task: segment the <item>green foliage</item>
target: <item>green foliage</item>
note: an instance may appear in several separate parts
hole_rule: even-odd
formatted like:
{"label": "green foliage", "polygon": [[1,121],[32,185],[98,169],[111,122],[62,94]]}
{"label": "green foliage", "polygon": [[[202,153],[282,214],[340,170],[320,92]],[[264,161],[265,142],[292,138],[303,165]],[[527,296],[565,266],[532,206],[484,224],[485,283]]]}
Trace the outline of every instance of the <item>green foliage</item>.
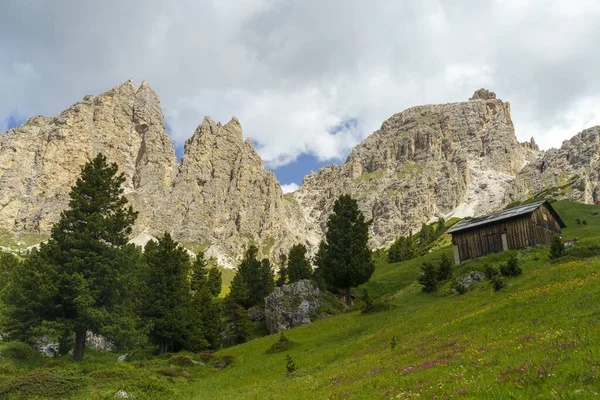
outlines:
{"label": "green foliage", "polygon": [[490,283],[493,288],[495,291],[499,291],[500,290],[506,286],[502,278],[498,275],[494,275],[490,280]]}
{"label": "green foliage", "polygon": [[285,336],[283,332],[281,332],[280,335],[279,340],[272,345],[267,351],[267,353],[277,353],[287,351],[294,347],[297,344],[290,340]]}
{"label": "green foliage", "polygon": [[431,262],[424,262],[421,267],[421,275],[416,280],[423,286],[422,289],[423,292],[433,292],[437,290],[438,282],[438,274],[439,276],[438,268]]}
{"label": "green foliage", "polygon": [[388,262],[390,263],[399,262],[412,259],[417,256],[417,252],[412,235],[406,237],[401,236],[397,238],[388,251]]}
{"label": "green foliage", "polygon": [[0,356],[11,359],[16,360],[28,360],[34,358],[36,354],[32,347],[22,342],[14,341],[3,343],[0,347]]}
{"label": "green foliage", "polygon": [[459,295],[466,294],[464,293],[468,292],[468,288],[462,281],[458,280],[457,280],[453,282],[452,288],[456,290],[456,291]]}
{"label": "green foliage", "polygon": [[232,281],[229,294],[225,298],[224,308],[228,323],[228,337],[226,341],[226,345],[233,345],[243,343],[248,340],[252,332],[253,326],[249,318],[247,309],[243,306],[248,303],[250,295],[248,288],[244,281],[242,274],[238,271]]}
{"label": "green foliage", "polygon": [[279,254],[279,277],[276,282],[276,286],[279,287],[284,286],[287,282],[288,277],[287,266],[287,255],[283,252]]}
{"label": "green foliage", "polygon": [[362,293],[362,300],[364,301],[364,305],[361,311],[363,313],[367,313],[372,312],[375,310],[375,306],[367,288],[363,286]]}
{"label": "green foliage", "polygon": [[123,174],[117,175],[118,169],[117,164],[108,164],[106,157],[100,154],[83,167],[81,176],[71,190],[69,205],[53,228],[51,238],[14,270],[3,296],[6,307],[5,316],[8,323],[5,327],[12,338],[31,340],[34,335],[40,333],[30,327],[41,327],[44,321],[50,321],[55,331],[75,333],[75,344],[74,359],[81,361],[84,355],[85,334],[87,330],[110,334],[128,329],[132,330],[135,324],[134,302],[130,301],[136,288],[132,287],[130,279],[137,265],[131,263],[130,254],[124,254],[127,241],[137,214],[128,206],[121,187],[125,179]]}
{"label": "green foliage", "polygon": [[371,252],[368,246],[369,234],[368,230],[370,223],[366,221],[363,214],[358,207],[357,201],[346,195],[342,195],[334,202],[333,213],[328,217],[326,239],[320,246],[318,266],[327,285],[331,287],[346,290],[346,303],[350,305],[350,288],[368,282],[375,269],[371,256]]}
{"label": "green foliage", "polygon": [[453,267],[453,262],[450,258],[446,252],[443,252],[438,266],[438,281],[442,281],[450,279],[452,277]]}
{"label": "green foliage", "polygon": [[26,399],[37,398],[64,399],[72,396],[83,387],[84,383],[81,377],[60,375],[56,375],[45,371],[35,371],[28,374],[19,376],[8,382],[0,385],[0,397],[5,399],[12,398]]}
{"label": "green foliage", "polygon": [[222,271],[216,266],[212,266],[208,271],[208,278],[207,276],[208,284],[208,288],[213,297],[217,297],[220,295],[222,288]]}
{"label": "green foliage", "polygon": [[587,220],[583,219],[585,220],[582,220],[582,224],[584,225],[588,225],[588,224]]}
{"label": "green foliage", "polygon": [[495,276],[499,275],[500,273],[498,269],[488,264],[487,263],[484,267],[484,271],[485,277],[489,280],[490,280]]}
{"label": "green foliage", "polygon": [[509,257],[508,262],[500,264],[500,273],[504,276],[510,277],[514,277],[518,276],[522,274],[522,269],[519,265],[519,261],[516,254],[512,253]]}
{"label": "green foliage", "polygon": [[250,245],[246,252],[244,257],[238,268],[238,272],[242,277],[245,284],[248,290],[248,300],[242,305],[247,308],[257,305],[264,306],[264,298],[268,296],[274,289],[275,285],[274,278],[274,273],[271,267],[269,260],[265,258],[260,262],[257,257],[258,253],[258,249],[255,245]]}
{"label": "green foliage", "polygon": [[287,270],[288,282],[293,283],[305,279],[309,279],[312,275],[312,268],[310,263],[306,256],[307,248],[302,244],[295,244],[290,250],[287,258],[288,262]]}
{"label": "green foliage", "polygon": [[554,235],[551,239],[549,258],[555,260],[553,259],[557,259],[566,255],[566,252],[563,240],[561,239],[559,235]]}
{"label": "green foliage", "polygon": [[396,348],[397,344],[397,340],[396,336],[392,336],[392,341],[391,339],[390,346],[393,351]]}
{"label": "green foliage", "polygon": [[297,368],[294,362],[289,354],[287,355],[286,356],[286,370],[288,375],[292,375],[296,372]]}
{"label": "green foliage", "polygon": [[577,216],[576,220],[575,220],[577,225],[580,225],[581,223],[581,219],[578,217]]}
{"label": "green foliage", "polygon": [[[171,238],[170,234],[166,233],[158,242],[149,241],[145,247],[144,256],[147,266],[144,276],[147,283],[147,289],[144,294],[142,305],[142,315],[145,321],[152,326],[150,333],[151,342],[159,346],[160,354],[170,351],[176,351],[183,348],[192,350],[204,348],[208,346],[201,331],[202,324],[200,311],[193,303],[193,298],[190,294],[191,287],[188,278],[190,267],[190,260],[187,251]],[[195,278],[195,285],[206,285],[205,280]]]}

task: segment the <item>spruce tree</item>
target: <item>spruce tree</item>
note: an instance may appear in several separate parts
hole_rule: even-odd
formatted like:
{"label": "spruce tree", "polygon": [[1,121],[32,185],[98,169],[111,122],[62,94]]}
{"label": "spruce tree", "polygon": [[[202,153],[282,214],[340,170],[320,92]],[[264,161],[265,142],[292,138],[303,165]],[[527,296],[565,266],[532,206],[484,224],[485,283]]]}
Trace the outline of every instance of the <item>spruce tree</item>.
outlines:
{"label": "spruce tree", "polygon": [[371,258],[371,252],[368,246],[369,233],[368,231],[370,222],[366,221],[363,214],[358,207],[357,202],[348,195],[341,195],[334,204],[333,213],[328,217],[326,238],[319,250],[319,254],[323,277],[329,286],[340,289],[345,290],[346,304],[351,305],[351,298],[350,289],[368,281],[374,272],[374,265]]}
{"label": "spruce tree", "polygon": [[243,305],[246,309],[255,305],[264,306],[264,298],[270,294],[274,289],[275,285],[274,278],[274,274],[268,259],[258,260],[258,249],[255,245],[250,245],[246,252],[244,257],[238,268],[238,272],[242,277],[245,284],[249,291],[249,296],[247,301]]}
{"label": "spruce tree", "polygon": [[208,270],[207,282],[210,293],[215,297],[218,297],[222,290],[222,274],[221,269],[220,271],[218,267],[214,266]]}
{"label": "spruce tree", "polygon": [[[166,233],[158,242],[151,241],[145,246],[144,256],[147,266],[145,277],[148,287],[143,299],[142,314],[145,320],[149,322],[152,327],[150,333],[151,342],[159,346],[160,355],[171,351],[177,351],[183,348],[191,350],[195,350],[207,346],[201,331],[201,316],[197,307],[193,307],[190,284],[188,277],[190,270],[190,259],[185,249],[172,239],[170,234]],[[199,285],[206,286],[205,280]]]}
{"label": "spruce tree", "polygon": [[[21,271],[27,279],[15,277],[7,295],[13,302],[7,312],[11,319],[20,319],[21,334],[27,336],[25,326],[44,322],[53,325],[55,331],[65,332],[64,337],[69,336],[68,332],[75,333],[74,361],[83,361],[86,333],[89,329],[97,333],[118,330],[118,325],[131,320],[122,314],[132,311],[123,305],[129,289],[122,277],[129,274],[131,266],[122,254],[137,215],[127,204],[122,187],[126,177],[118,172],[117,164],[108,164],[106,157],[100,154],[83,167],[81,175],[71,190],[68,208],[61,213],[60,220],[52,229],[50,239],[24,263]],[[12,326],[13,334],[20,328]]]}
{"label": "spruce tree", "polygon": [[279,277],[276,282],[276,286],[280,287],[285,285],[287,282],[287,256],[286,254],[282,252],[279,256]]}
{"label": "spruce tree", "polygon": [[244,306],[248,301],[250,294],[242,276],[238,270],[232,281],[229,292],[225,299],[224,306],[225,312],[230,325],[230,344],[238,344],[247,341],[251,334],[253,325],[249,318],[247,309]]}
{"label": "spruce tree", "polygon": [[293,283],[305,279],[310,279],[312,272],[312,268],[310,263],[306,257],[307,249],[303,244],[296,244],[290,249],[288,257],[288,266],[287,271],[288,279],[289,283]]}

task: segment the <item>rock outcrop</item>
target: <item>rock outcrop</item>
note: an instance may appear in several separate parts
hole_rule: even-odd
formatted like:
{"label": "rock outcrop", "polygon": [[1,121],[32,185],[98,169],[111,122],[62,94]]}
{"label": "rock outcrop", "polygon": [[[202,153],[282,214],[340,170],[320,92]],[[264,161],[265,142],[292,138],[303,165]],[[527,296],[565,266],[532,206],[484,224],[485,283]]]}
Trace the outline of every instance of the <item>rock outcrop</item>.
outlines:
{"label": "rock outcrop", "polygon": [[25,124],[0,135],[0,230],[16,233],[31,232],[47,235],[68,203],[68,193],[80,173],[82,166],[100,152],[116,163],[126,178],[126,196],[139,215],[135,227],[135,235],[155,238],[169,231],[177,240],[210,247],[209,255],[218,257],[221,264],[232,264],[229,256],[240,254],[248,242],[255,242],[266,255],[294,235],[287,232],[286,207],[279,184],[271,172],[266,171],[250,140],[243,141],[241,125],[235,118],[223,126],[207,117],[186,144],[181,166],[177,161],[172,141],[165,129],[164,118],[158,97],[145,81],[138,87],[130,80],[99,96],[87,96],[54,118],[35,116]]}
{"label": "rock outcrop", "polygon": [[524,165],[538,155],[538,149],[534,142],[520,144],[516,138],[510,114],[510,104],[497,99],[494,93],[480,88],[469,101],[450,104],[417,106],[393,116],[382,124],[381,128],[356,147],[342,166],[329,166],[307,176],[301,188],[293,194],[307,220],[306,225],[317,230],[313,236],[322,237],[328,215],[336,198],[342,194],[349,194],[358,200],[359,206],[368,218],[372,220],[371,245],[381,246],[391,242],[397,236],[419,228],[421,224],[438,217],[481,215],[504,206],[507,194],[515,183],[516,177]]}
{"label": "rock outcrop", "polygon": [[591,204],[600,201],[600,125],[585,130],[576,135],[572,139],[564,141],[560,149],[551,149],[541,155],[536,159],[525,166],[519,175],[510,200],[523,200],[536,195],[550,197],[560,200],[564,199]]}
{"label": "rock outcrop", "polygon": [[341,309],[341,304],[332,294],[321,290],[311,280],[301,280],[301,281],[275,288],[274,292],[265,298],[265,317],[268,330],[272,334],[298,326],[310,323],[318,319],[326,318],[332,315]]}

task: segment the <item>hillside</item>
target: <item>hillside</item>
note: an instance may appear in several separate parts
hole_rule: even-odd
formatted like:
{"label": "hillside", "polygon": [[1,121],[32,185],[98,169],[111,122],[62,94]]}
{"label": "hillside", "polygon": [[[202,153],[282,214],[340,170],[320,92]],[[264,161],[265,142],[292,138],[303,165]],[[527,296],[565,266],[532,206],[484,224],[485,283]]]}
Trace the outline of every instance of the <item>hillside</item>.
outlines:
{"label": "hillside", "polygon": [[[422,293],[415,279],[424,260],[437,259],[448,247],[420,259],[394,264],[379,262],[375,274],[367,286],[384,310],[366,316],[356,310],[287,331],[285,336],[298,344],[287,352],[272,354],[265,353],[278,337],[273,335],[220,351],[215,360],[236,357],[225,369],[214,368],[224,363],[204,360],[208,365],[194,365],[170,356],[126,363],[117,363],[115,354],[91,354],[82,364],[73,364],[67,358],[49,361],[34,357],[26,362],[13,361],[0,350],[0,394],[17,374],[23,388],[30,382],[76,378],[82,389],[69,391],[77,398],[110,399],[121,388],[141,399],[198,398],[225,399],[310,399],[436,398],[591,398],[598,393],[598,369],[600,365],[600,250],[600,207],[558,201],[554,206],[569,227],[563,231],[565,239],[577,236],[582,239],[568,256],[556,261],[549,261],[547,247],[516,252],[524,270],[523,275],[508,280],[509,286],[495,293],[487,281],[480,282],[464,295],[452,294],[449,282],[433,294]],[[464,263],[453,274],[457,277],[507,259],[507,252]],[[299,368],[293,376],[285,376],[287,353]],[[50,394],[54,387],[47,384],[41,393]],[[576,225],[575,218],[586,219],[587,225]],[[394,336],[397,344],[393,349],[390,344]],[[190,355],[201,361],[200,355]]]}

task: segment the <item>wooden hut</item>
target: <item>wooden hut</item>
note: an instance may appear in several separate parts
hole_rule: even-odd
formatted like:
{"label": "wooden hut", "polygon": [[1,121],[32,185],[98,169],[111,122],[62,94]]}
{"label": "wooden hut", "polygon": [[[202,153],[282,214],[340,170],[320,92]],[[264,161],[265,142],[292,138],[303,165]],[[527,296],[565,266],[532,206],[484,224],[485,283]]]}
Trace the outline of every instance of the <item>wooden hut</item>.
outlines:
{"label": "wooden hut", "polygon": [[561,228],[567,227],[548,201],[541,201],[501,211],[484,216],[461,221],[451,228],[448,233],[452,234],[452,242],[454,246],[454,260],[456,264],[492,253],[541,245],[549,244],[552,236],[561,234]]}

